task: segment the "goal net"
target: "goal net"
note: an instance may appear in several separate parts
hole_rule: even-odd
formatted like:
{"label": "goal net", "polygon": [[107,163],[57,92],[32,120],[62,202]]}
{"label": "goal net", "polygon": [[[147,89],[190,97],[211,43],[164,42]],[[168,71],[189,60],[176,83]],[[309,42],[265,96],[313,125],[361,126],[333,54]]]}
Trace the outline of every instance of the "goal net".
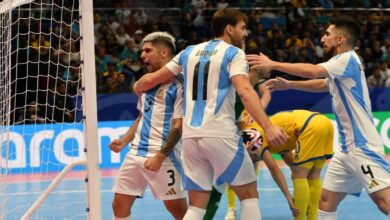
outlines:
{"label": "goal net", "polygon": [[[90,149],[88,140],[96,138],[96,118],[92,112],[90,117],[84,117],[88,114],[87,106],[96,108],[96,95],[94,82],[86,86],[85,81],[94,81],[93,52],[87,59],[84,52],[86,41],[93,50],[93,34],[88,36],[83,34],[83,30],[92,28],[92,1],[64,0],[2,0],[0,4],[0,163],[1,170],[0,181],[0,219],[86,219],[90,214],[91,193],[96,195],[95,200],[99,200],[99,192],[91,192],[98,189],[98,179],[90,179],[97,177],[98,163],[96,157],[97,143]],[[84,96],[89,92],[95,101],[87,105]],[[84,20],[83,7],[90,7],[88,11]],[[92,74],[85,76],[88,68]],[[89,21],[90,27],[82,28]],[[89,123],[95,126],[88,129]],[[92,187],[90,182],[97,182]],[[95,173],[89,174],[93,168]],[[87,129],[92,136],[88,136]]]}

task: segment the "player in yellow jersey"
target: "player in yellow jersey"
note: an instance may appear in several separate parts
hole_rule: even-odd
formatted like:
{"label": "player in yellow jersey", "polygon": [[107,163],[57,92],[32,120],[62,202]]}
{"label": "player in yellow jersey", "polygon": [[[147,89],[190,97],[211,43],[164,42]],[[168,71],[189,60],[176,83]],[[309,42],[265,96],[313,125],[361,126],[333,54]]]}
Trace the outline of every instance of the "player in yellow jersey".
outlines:
{"label": "player in yellow jersey", "polygon": [[[317,218],[317,214],[321,191],[321,185],[320,174],[325,161],[332,156],[333,150],[333,126],[328,118],[321,114],[305,110],[297,110],[280,112],[270,117],[270,121],[275,125],[280,127],[285,130],[289,137],[288,141],[284,145],[276,147],[269,147],[267,139],[262,129],[252,118],[245,109],[242,113],[239,126],[244,134],[254,137],[253,131],[261,134],[262,144],[256,155],[262,160],[267,151],[281,155],[284,160],[291,168],[294,188],[293,200],[295,205],[300,211],[299,215],[294,219],[307,219],[312,220]],[[228,189],[227,193],[228,207],[228,212],[224,220],[235,220],[235,194]],[[267,90],[262,88],[262,92],[270,92]],[[269,97],[263,95],[262,99]],[[262,104],[266,107],[266,102]],[[255,143],[256,139],[251,141]]]}
{"label": "player in yellow jersey", "polygon": [[294,203],[301,212],[295,219],[317,219],[317,214],[321,191],[321,185],[320,174],[325,161],[332,156],[333,150],[333,134],[334,136],[333,126],[328,118],[321,114],[305,110],[297,110],[280,112],[270,117],[270,120],[274,125],[282,127],[290,137],[284,145],[276,147],[269,147],[264,133],[259,125],[253,121],[248,113],[244,110],[243,115],[247,118],[242,121],[244,130],[252,129],[257,131],[262,134],[263,140],[262,148],[259,153],[261,157],[267,149],[272,153],[276,153],[281,155],[286,163],[291,167],[294,190]]}

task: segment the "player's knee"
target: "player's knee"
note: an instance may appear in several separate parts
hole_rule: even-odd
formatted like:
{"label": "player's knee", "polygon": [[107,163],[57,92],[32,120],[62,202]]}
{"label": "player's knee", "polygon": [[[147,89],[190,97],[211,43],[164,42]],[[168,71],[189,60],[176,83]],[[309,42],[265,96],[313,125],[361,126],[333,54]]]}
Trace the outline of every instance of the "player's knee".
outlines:
{"label": "player's knee", "polygon": [[385,215],[389,215],[390,213],[390,201],[388,201],[384,198],[379,198],[374,200],[376,204],[380,211],[381,210]]}
{"label": "player's knee", "polygon": [[112,203],[112,208],[114,215],[118,217],[131,215],[130,214],[131,202],[130,203],[129,198],[123,198],[123,196],[115,195],[113,200]]}
{"label": "player's knee", "polygon": [[247,184],[239,186],[231,186],[231,187],[236,194],[240,201],[247,199],[256,198],[258,198],[257,183],[255,182],[253,183]]}
{"label": "player's knee", "polygon": [[187,206],[186,201],[185,199],[178,199],[176,200],[165,200],[164,202],[167,209],[175,219],[182,219],[184,216],[187,210]]}
{"label": "player's knee", "polygon": [[322,193],[320,198],[319,205],[319,209],[325,211],[334,211],[332,207],[332,205],[330,201],[329,197]]}

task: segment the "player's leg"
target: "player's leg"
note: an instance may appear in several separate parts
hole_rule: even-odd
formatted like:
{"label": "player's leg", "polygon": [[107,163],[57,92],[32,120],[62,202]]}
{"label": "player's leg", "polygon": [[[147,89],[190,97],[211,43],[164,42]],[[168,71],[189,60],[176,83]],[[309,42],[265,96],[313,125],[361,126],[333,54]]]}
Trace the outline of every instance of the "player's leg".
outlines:
{"label": "player's leg", "polygon": [[119,172],[112,190],[116,193],[115,194],[112,204],[114,219],[130,219],[131,208],[137,196],[142,196],[144,192],[147,185],[146,180],[142,174],[142,168],[143,164],[139,162],[139,157],[132,155],[128,153],[119,170]]}
{"label": "player's leg", "polygon": [[164,204],[167,209],[172,215],[175,218],[173,219],[179,220],[183,219],[184,216],[187,210],[187,203],[186,198],[182,198],[180,199],[168,200],[164,200]]}
{"label": "player's leg", "polygon": [[370,196],[377,205],[380,210],[386,215],[389,215],[390,217],[390,187],[388,187],[372,193],[371,192]]}
{"label": "player's leg", "polygon": [[293,200],[295,205],[299,210],[300,211],[299,215],[294,218],[296,220],[302,220],[306,219],[306,216],[310,198],[310,189],[308,181],[308,176],[310,172],[311,167],[313,166],[313,162],[306,162],[306,163],[299,165],[294,165],[291,167],[292,171],[292,176],[294,191],[293,196]]}
{"label": "player's leg", "polygon": [[174,154],[170,154],[164,161],[160,169],[156,172],[152,172],[144,168],[144,173],[145,177],[155,197],[163,201],[165,206],[175,219],[183,219],[184,216],[187,210],[187,204],[185,196],[185,192],[182,188],[182,182],[181,165],[178,159]]}
{"label": "player's leg", "polygon": [[321,193],[321,197],[319,205],[318,220],[337,220],[337,209],[340,202],[344,199],[347,194],[354,195],[360,195],[363,186],[359,180],[353,172],[348,156],[346,153],[340,151],[336,151],[332,159],[328,165],[328,168],[324,179]]}
{"label": "player's leg", "polygon": [[319,208],[319,204],[321,196],[321,181],[320,176],[322,169],[323,165],[325,161],[326,160],[323,159],[319,160],[313,161],[314,165],[308,176],[308,182],[310,190],[310,197],[308,206],[307,219],[310,220],[316,220],[317,218]]}
{"label": "player's leg", "polygon": [[228,207],[228,208],[227,212],[225,216],[225,220],[235,220],[236,214],[236,195],[233,190],[229,187],[226,190],[226,196]]}
{"label": "player's leg", "polygon": [[[257,179],[251,158],[250,157],[244,146],[241,138],[235,137],[231,138],[219,139],[213,138],[215,142],[212,146],[218,146],[217,153],[218,157],[210,158],[213,165],[215,176],[215,181],[217,186],[225,183],[229,184],[240,200],[241,206],[241,219],[261,219],[258,201],[257,183],[256,180]],[[221,160],[216,160],[217,158]]]}
{"label": "player's leg", "polygon": [[123,194],[115,193],[114,198],[112,203],[112,207],[114,215],[114,220],[130,220],[130,216],[131,212],[130,211],[133,204],[136,198],[137,197]]}
{"label": "player's leg", "polygon": [[218,191],[215,187],[213,187],[211,192],[210,197],[206,211],[206,213],[203,219],[204,220],[212,220],[214,217],[219,206],[220,201],[222,196],[222,193]]}
{"label": "player's leg", "polygon": [[337,218],[337,208],[340,202],[345,198],[346,194],[347,193],[341,192],[335,192],[322,188],[321,195],[320,204],[319,202],[318,220],[336,220]]}
{"label": "player's leg", "polygon": [[[213,181],[213,175],[214,173],[213,168],[208,158],[207,159],[208,154],[215,156],[216,152],[211,152],[213,150],[207,142],[205,144],[204,138],[187,138],[183,139],[182,146],[182,155],[184,175],[184,189],[188,191],[189,203],[189,207],[183,219],[184,220],[202,220],[204,217],[210,196],[210,193],[212,189]],[[218,146],[218,142],[217,144],[214,146]]]}
{"label": "player's leg", "polygon": [[364,187],[378,207],[385,215],[389,215],[390,211],[390,166],[389,162],[385,160],[384,156],[384,152],[375,152],[371,150],[367,147],[368,148],[362,148],[356,149],[351,152],[351,158],[355,161],[354,165],[356,174]]}

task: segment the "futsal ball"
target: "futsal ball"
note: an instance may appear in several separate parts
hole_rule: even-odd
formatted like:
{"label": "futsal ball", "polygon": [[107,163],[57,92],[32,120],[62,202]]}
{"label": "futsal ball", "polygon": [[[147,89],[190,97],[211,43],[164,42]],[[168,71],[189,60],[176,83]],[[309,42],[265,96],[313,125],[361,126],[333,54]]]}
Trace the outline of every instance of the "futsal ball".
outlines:
{"label": "futsal ball", "polygon": [[243,141],[249,152],[255,153],[256,152],[262,147],[263,138],[260,132],[253,128],[252,128],[241,131],[240,133],[243,139]]}

